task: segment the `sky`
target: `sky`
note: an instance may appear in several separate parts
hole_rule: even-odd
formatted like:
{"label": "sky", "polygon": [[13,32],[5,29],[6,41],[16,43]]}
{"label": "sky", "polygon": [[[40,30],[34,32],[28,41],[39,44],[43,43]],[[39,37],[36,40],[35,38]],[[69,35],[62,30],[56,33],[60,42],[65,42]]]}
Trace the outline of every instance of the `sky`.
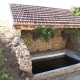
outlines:
{"label": "sky", "polygon": [[9,13],[9,7],[8,3],[12,3],[21,4],[31,5],[42,6],[48,7],[59,8],[68,9],[73,6],[78,6],[79,8],[80,4],[80,0],[1,0],[0,3],[0,19],[7,20],[8,19],[10,14]]}

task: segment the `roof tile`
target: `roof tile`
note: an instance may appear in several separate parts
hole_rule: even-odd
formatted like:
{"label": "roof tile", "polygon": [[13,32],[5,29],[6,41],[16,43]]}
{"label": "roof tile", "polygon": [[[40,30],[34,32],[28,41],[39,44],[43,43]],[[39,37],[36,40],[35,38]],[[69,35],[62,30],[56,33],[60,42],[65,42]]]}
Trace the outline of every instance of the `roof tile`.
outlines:
{"label": "roof tile", "polygon": [[77,16],[73,13],[66,9],[53,8],[47,7],[35,6],[27,5],[15,4],[11,4],[10,6],[12,13],[12,15],[14,19],[14,25],[20,24],[23,25],[21,24],[26,25],[80,25],[80,17]]}

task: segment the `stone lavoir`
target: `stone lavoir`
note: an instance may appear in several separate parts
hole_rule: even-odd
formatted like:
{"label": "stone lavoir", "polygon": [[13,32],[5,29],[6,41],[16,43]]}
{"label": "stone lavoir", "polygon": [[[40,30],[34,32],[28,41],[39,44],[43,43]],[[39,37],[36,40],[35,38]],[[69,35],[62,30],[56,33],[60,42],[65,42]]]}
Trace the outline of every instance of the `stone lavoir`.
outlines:
{"label": "stone lavoir", "polygon": [[64,55],[60,56],[53,57],[42,59],[32,60],[32,65],[33,69],[32,70],[33,74],[41,73],[44,72],[53,70],[64,67],[68,66],[79,63],[79,61],[77,61],[77,60],[70,57],[66,55]]}
{"label": "stone lavoir", "polygon": [[[10,28],[12,36],[14,36],[14,38],[12,42],[14,51],[16,52],[16,56],[19,66],[20,70],[24,72],[25,72],[26,76],[26,80],[30,79],[33,80],[37,80],[44,79],[42,80],[56,76],[61,75],[72,72],[80,70],[79,65],[80,67],[80,61],[79,57],[76,52],[74,52],[76,51],[80,51],[79,46],[80,42],[80,38],[76,39],[70,39],[71,36],[72,38],[76,35],[79,35],[78,38],[79,36],[80,30],[79,31],[80,25],[80,17],[77,16],[73,13],[66,9],[62,9],[46,7],[36,6],[27,5],[19,4],[12,4],[8,5],[10,6],[11,17],[10,22]],[[50,27],[55,30],[55,33],[54,38],[50,38],[48,42],[43,41],[43,40],[44,39],[40,38],[35,41],[32,39],[33,31],[33,30],[39,28],[37,27],[46,28],[50,28]],[[45,69],[47,69],[42,65],[45,64],[46,67],[46,62],[49,62],[50,60],[50,63],[52,66],[47,67],[51,69],[43,70]],[[57,63],[58,60],[54,60],[54,58],[58,59],[55,57],[59,57],[59,59],[60,63],[61,63],[59,67],[55,64],[53,65],[54,64],[52,62]],[[41,71],[37,72],[40,66],[42,66],[43,69],[41,69],[44,71]],[[68,63],[68,59],[71,59],[69,60],[73,62],[69,63],[71,64],[65,64],[66,61]],[[64,39],[67,34],[69,34],[68,39]],[[66,30],[66,34],[64,30],[64,29],[71,29],[68,31]],[[57,66],[57,68],[51,68],[55,65]],[[78,29],[78,34],[77,33],[76,29],[77,31]],[[63,32],[62,36],[61,33],[61,32]],[[74,51],[71,51],[73,50],[76,50]],[[40,64],[39,65],[39,66],[36,65]],[[68,49],[72,49],[70,50]],[[64,62],[63,60],[64,58]],[[43,61],[44,63],[42,63]]]}

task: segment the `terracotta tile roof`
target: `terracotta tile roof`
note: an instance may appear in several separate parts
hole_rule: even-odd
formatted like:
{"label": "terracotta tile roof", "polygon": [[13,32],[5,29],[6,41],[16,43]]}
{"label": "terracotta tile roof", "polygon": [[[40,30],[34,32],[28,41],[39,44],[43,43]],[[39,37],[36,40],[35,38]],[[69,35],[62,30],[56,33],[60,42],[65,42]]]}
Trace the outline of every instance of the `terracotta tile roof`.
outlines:
{"label": "terracotta tile roof", "polygon": [[77,16],[73,13],[66,9],[53,8],[47,7],[34,6],[28,5],[14,4],[10,4],[10,9],[11,7],[12,14],[14,21],[14,25],[80,25],[80,17]]}

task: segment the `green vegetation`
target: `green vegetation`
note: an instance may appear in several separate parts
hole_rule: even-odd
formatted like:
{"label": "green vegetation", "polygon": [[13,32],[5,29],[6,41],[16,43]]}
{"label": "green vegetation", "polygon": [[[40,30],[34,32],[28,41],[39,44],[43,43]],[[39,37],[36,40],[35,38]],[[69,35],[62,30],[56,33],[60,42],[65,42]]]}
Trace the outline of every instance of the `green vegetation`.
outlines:
{"label": "green vegetation", "polygon": [[2,51],[0,49],[0,80],[12,80],[12,76],[11,78],[10,76],[7,71],[8,70],[4,68],[5,59]]}
{"label": "green vegetation", "polygon": [[[43,28],[39,27],[33,30],[33,32],[32,37],[35,42],[36,40],[41,38],[42,39],[46,42],[48,42],[50,38],[54,38],[54,36],[56,33],[56,31],[50,27],[51,28]],[[74,40],[78,39],[79,37],[79,30],[75,28],[66,28],[62,30],[61,29],[61,33],[60,36],[65,40],[69,39]]]}
{"label": "green vegetation", "polygon": [[61,32],[61,37],[64,39],[69,39],[70,37],[71,40],[75,40],[79,38],[79,33],[78,29],[74,28],[73,29],[69,28],[65,29],[64,28]]}
{"label": "green vegetation", "polygon": [[72,7],[69,9],[72,13],[73,11],[76,15],[80,16],[80,7]]}
{"label": "green vegetation", "polygon": [[40,38],[42,37],[45,42],[48,42],[50,38],[54,38],[55,32],[55,30],[50,27],[50,28],[43,27],[45,28],[41,27],[39,27],[33,30],[33,34],[32,37],[34,41],[35,41]]}

